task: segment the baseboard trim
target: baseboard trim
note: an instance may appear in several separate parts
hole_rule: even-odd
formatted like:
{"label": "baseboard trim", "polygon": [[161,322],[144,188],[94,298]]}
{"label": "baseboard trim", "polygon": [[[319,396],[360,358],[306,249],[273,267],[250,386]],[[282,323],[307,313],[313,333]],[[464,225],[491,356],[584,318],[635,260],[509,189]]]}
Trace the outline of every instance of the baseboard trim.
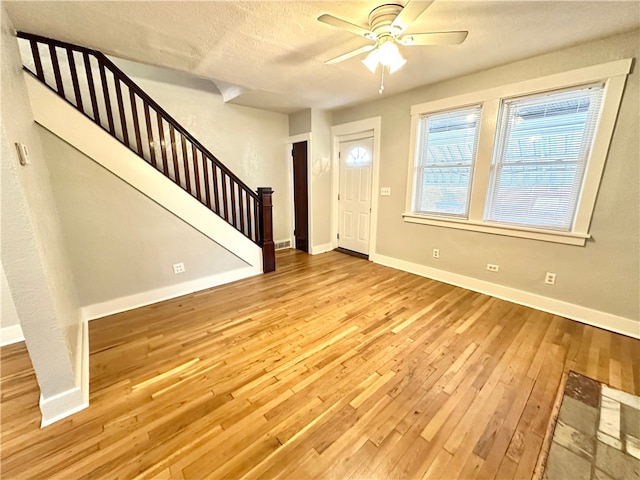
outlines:
{"label": "baseboard trim", "polygon": [[80,349],[80,353],[77,358],[76,377],[81,389],[83,401],[88,407],[89,404],[90,372],[89,368],[90,364],[89,334],[88,321],[86,318],[82,318],[81,325],[81,332],[79,336]]}
{"label": "baseboard trim", "polygon": [[24,335],[22,331],[20,324],[6,327],[0,328],[0,347],[23,341],[25,340]]}
{"label": "baseboard trim", "polygon": [[262,266],[257,267],[246,267],[182,283],[148,291],[95,304],[82,307],[81,312],[85,320],[91,320],[149,305],[210,288],[251,277],[262,273]]}
{"label": "baseboard trim", "polygon": [[84,397],[84,393],[81,386],[78,386],[48,398],[40,397],[39,405],[42,414],[41,429],[63,419],[89,406]]}
{"label": "baseboard trim", "polygon": [[78,338],[78,354],[76,360],[76,383],[78,386],[48,398],[40,397],[39,404],[42,416],[41,425],[41,429],[63,419],[88,407],[89,403],[89,346],[88,325],[86,319],[81,320]]}
{"label": "baseboard trim", "polygon": [[311,254],[314,255],[325,253],[334,249],[331,243],[327,243],[325,244],[311,246]]}
{"label": "baseboard trim", "polygon": [[640,339],[640,323],[634,320],[555,299],[473,278],[378,254],[374,254],[369,257],[374,262],[386,266],[450,284],[543,311],[634,338]]}

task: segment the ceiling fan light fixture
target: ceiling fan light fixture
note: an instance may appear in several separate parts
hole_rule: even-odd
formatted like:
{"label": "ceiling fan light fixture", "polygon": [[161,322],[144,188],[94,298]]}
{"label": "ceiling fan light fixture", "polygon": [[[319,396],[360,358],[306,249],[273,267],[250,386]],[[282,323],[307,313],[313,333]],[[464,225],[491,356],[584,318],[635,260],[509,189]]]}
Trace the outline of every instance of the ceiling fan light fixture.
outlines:
{"label": "ceiling fan light fixture", "polygon": [[361,62],[373,73],[375,73],[379,63],[384,67],[388,67],[389,73],[393,73],[401,68],[406,63],[406,59],[402,57],[396,44],[392,41],[386,41],[370,52],[369,55]]}
{"label": "ceiling fan light fixture", "polygon": [[379,52],[379,61],[382,65],[387,66],[398,63],[399,59],[403,59],[400,53],[396,44],[391,40],[384,42],[380,44],[378,48]]}
{"label": "ceiling fan light fixture", "polygon": [[408,62],[401,54],[398,46],[408,47],[415,46],[444,45],[459,45],[466,39],[468,32],[464,31],[432,32],[403,34],[412,23],[432,4],[434,0],[404,0],[403,5],[398,2],[392,3],[385,3],[371,10],[368,19],[368,28],[329,14],[320,15],[317,19],[322,23],[345,30],[373,42],[370,44],[325,61],[325,64],[334,64],[368,52],[367,56],[362,62],[372,73],[376,73],[378,64],[382,65],[381,72],[381,83],[379,93],[383,94],[385,67],[391,75],[404,66]]}
{"label": "ceiling fan light fixture", "polygon": [[392,63],[388,65],[389,69],[389,72],[392,74],[398,70],[403,66],[406,64],[407,60],[402,57],[402,56],[398,55],[398,57],[394,59]]}
{"label": "ceiling fan light fixture", "polygon": [[362,62],[372,73],[376,73],[375,72],[379,63],[380,52],[377,48],[372,50],[366,58]]}

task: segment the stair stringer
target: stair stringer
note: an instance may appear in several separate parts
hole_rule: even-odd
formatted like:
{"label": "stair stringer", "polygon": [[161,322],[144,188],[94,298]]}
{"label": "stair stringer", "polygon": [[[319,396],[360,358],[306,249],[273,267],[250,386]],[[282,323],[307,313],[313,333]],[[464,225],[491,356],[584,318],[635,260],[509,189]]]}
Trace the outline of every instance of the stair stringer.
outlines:
{"label": "stair stringer", "polygon": [[247,277],[263,273],[262,249],[172,181],[154,168],[63,99],[31,75],[25,72],[24,76],[35,121],[40,125],[85,154],[112,173],[185,222],[247,263],[249,267],[243,270]]}

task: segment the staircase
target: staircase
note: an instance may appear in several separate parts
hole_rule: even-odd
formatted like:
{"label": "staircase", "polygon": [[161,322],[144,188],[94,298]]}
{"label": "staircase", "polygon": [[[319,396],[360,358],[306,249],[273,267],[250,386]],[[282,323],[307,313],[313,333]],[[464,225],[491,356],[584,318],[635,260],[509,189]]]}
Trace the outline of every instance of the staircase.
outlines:
{"label": "staircase", "polygon": [[222,163],[109,59],[99,51],[19,31],[17,37],[29,42],[31,61],[24,60],[24,69],[148,164],[185,191],[243,235],[262,249],[263,273],[275,271],[275,248],[272,231],[272,189],[267,187],[253,191]]}

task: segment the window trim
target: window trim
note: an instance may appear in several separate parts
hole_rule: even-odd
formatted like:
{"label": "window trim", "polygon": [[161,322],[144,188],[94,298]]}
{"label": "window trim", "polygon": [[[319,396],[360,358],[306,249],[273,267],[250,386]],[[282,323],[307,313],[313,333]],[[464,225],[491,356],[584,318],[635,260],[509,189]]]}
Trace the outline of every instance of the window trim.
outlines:
{"label": "window trim", "polygon": [[[513,83],[507,85],[418,104],[411,107],[411,124],[405,212],[403,218],[405,222],[445,227],[581,246],[590,238],[589,229],[598,191],[617,117],[627,76],[631,69],[633,59],[624,59]],[[490,184],[490,176],[499,117],[503,100],[560,90],[574,88],[593,83],[604,83],[602,108],[589,157],[575,216],[573,230],[569,232],[539,229],[498,224],[484,220],[485,205]],[[456,217],[436,216],[412,212],[412,203],[414,183],[413,173],[416,157],[417,127],[421,116],[468,107],[481,104],[481,119],[475,165],[472,174],[468,216],[467,220]]]}
{"label": "window trim", "polygon": [[[495,196],[498,180],[496,176],[500,167],[505,168],[510,166],[509,162],[504,162],[510,140],[510,135],[513,128],[508,128],[508,104],[517,102],[543,98],[548,99],[553,96],[565,94],[571,92],[583,91],[593,88],[598,88],[600,100],[598,109],[589,107],[589,116],[583,125],[583,135],[587,134],[586,126],[593,124],[594,128],[587,139],[590,153],[598,126],[597,122],[601,114],[604,96],[604,82],[601,81],[568,88],[557,89],[540,94],[524,95],[501,99],[500,114],[499,120],[496,130],[492,166],[492,174],[488,188],[484,214],[485,221],[500,225],[513,225],[519,227],[538,229],[545,231],[571,232],[575,231],[564,228],[546,227],[542,225],[537,226],[532,223],[528,224],[509,223],[490,218],[492,211],[492,202],[496,200]],[[579,176],[574,181],[579,178],[580,186],[576,196],[571,218],[574,227],[578,208],[580,204],[580,197],[584,184],[584,176],[588,168],[589,158],[581,156],[576,162],[576,166],[584,168]],[[585,145],[584,138],[581,138],[581,146]]]}
{"label": "window trim", "polygon": [[[474,170],[475,168],[479,142],[481,121],[478,124],[478,131],[476,136],[475,147],[473,153],[473,157],[469,166],[470,170],[470,176],[467,199],[466,206],[466,213],[459,215],[437,212],[424,212],[420,211],[419,214],[432,216],[438,218],[443,218],[468,219],[470,204]],[[416,173],[420,168],[429,168],[424,166],[420,167],[420,160],[417,153],[414,156],[413,168],[412,197],[409,209],[413,212],[416,202],[416,190],[420,188],[419,183]],[[419,142],[419,132],[421,132],[420,122],[425,117],[436,115],[443,112],[433,112],[426,115],[418,115],[415,132],[416,138],[416,142]],[[482,120],[482,104],[478,104],[456,109],[452,109],[448,111],[478,109],[478,118]]]}

